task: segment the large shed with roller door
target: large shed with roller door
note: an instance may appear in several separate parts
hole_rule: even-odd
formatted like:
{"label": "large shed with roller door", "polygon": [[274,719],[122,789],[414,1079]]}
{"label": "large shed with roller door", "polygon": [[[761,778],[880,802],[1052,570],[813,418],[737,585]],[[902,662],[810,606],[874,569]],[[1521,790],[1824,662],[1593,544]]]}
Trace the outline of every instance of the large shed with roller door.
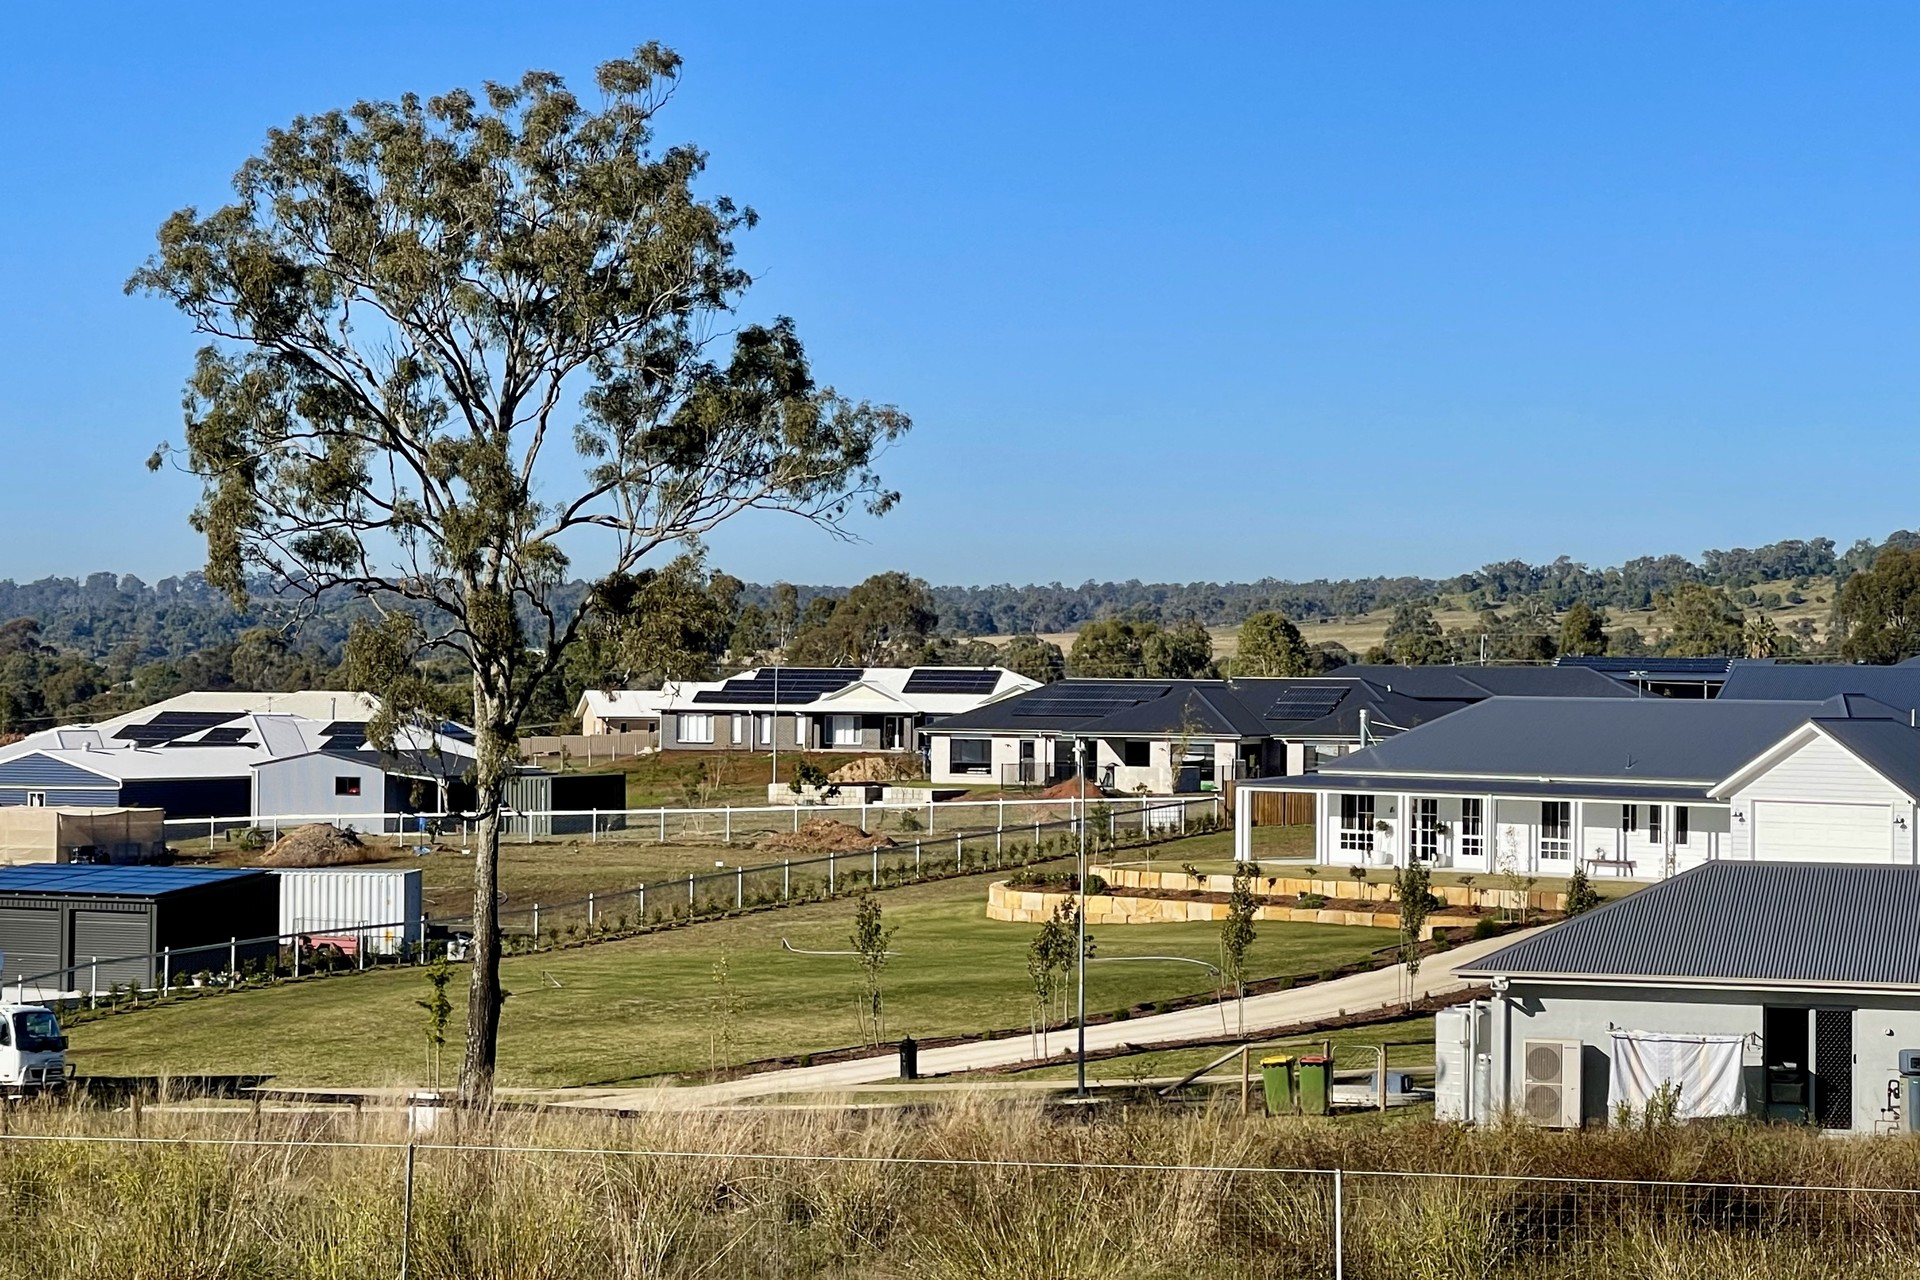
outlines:
{"label": "large shed with roller door", "polygon": [[[176,974],[227,968],[235,948],[231,940],[269,938],[278,931],[279,887],[264,871],[170,867],[127,867],[84,865],[28,865],[0,868],[0,979],[9,984],[25,982],[29,995],[107,989],[119,985],[158,986],[164,967]],[[270,941],[237,946],[241,962],[271,954],[276,948]]]}

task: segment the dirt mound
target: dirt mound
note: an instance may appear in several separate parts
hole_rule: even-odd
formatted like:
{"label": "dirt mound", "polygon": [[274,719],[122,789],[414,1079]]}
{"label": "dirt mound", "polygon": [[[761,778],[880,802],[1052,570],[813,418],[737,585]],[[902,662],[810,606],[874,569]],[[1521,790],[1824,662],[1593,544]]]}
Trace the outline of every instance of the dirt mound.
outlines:
{"label": "dirt mound", "polygon": [[296,828],[271,845],[261,860],[261,866],[287,868],[311,868],[350,865],[376,861],[379,852],[364,844],[354,831],[316,822]]}
{"label": "dirt mound", "polygon": [[[1082,795],[1081,782],[1078,778],[1068,778],[1038,793],[1036,798],[1049,800],[1066,799],[1077,799]],[[1098,787],[1090,783],[1085,786],[1085,794],[1089,799],[1102,798],[1105,793]]]}
{"label": "dirt mound", "polygon": [[797,831],[780,833],[763,840],[759,847],[766,851],[814,854],[821,853],[864,852],[877,848],[895,848],[895,841],[885,836],[870,834],[855,826],[827,818],[815,818],[802,823]]}
{"label": "dirt mound", "polygon": [[887,756],[861,756],[829,774],[830,781],[837,783],[881,783],[917,779],[922,772],[919,760],[912,755]]}

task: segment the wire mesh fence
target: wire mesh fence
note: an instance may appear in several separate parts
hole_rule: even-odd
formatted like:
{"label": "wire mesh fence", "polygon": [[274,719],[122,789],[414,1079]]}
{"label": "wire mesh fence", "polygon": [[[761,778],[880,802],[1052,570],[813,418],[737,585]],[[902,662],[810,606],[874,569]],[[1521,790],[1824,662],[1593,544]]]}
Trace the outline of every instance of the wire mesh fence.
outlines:
{"label": "wire mesh fence", "polygon": [[466,1144],[427,1133],[408,1143],[248,1137],[40,1137],[10,1133],[0,1144],[0,1186],[14,1206],[0,1256],[27,1275],[277,1275],[771,1277],[1257,1277],[1275,1280],[1556,1280],[1560,1277],[1741,1277],[1753,1280],[1870,1280],[1915,1274],[1920,1264],[1920,1192],[1912,1189],[1573,1179],[1548,1176],[709,1151]]}

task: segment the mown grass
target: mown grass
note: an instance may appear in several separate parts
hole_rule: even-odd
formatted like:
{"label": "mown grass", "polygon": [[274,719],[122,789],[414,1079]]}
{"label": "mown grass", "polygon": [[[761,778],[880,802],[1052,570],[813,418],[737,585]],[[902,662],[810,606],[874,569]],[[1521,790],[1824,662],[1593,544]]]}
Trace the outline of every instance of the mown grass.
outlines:
{"label": "mown grass", "polygon": [[[509,957],[502,967],[508,998],[500,1046],[503,1084],[551,1086],[624,1082],[771,1057],[820,1052],[859,1043],[860,973],[852,957],[805,957],[782,951],[782,937],[800,949],[847,950],[854,904],[842,898],[620,940]],[[366,1086],[419,1081],[423,1075],[426,980],[419,969],[399,969],[227,993],[109,1017],[73,1026],[74,1059],[83,1075],[268,1074],[285,1084]],[[1025,950],[1037,927],[990,921],[984,917],[985,876],[887,890],[880,898],[898,953],[885,970],[888,1035],[948,1036],[1027,1027],[1031,1008]],[[1257,976],[1307,974],[1362,958],[1393,940],[1390,931],[1263,921],[1252,955]],[[1192,965],[1090,965],[1088,1007],[1107,1010],[1212,991],[1210,980]],[[1217,961],[1219,926],[1183,924],[1094,928],[1099,955],[1176,954]],[[459,1060],[458,1017],[446,1060]],[[465,995],[462,969],[453,995]]]}
{"label": "mown grass", "polygon": [[[938,1280],[1125,1280],[1329,1277],[1333,1266],[1334,1167],[1344,1170],[1339,1237],[1351,1280],[1584,1280],[1593,1276],[1705,1280],[1888,1280],[1920,1273],[1920,1196],[1900,1189],[1920,1185],[1920,1145],[1910,1140],[1834,1143],[1807,1132],[1728,1125],[1563,1136],[1517,1127],[1476,1133],[1412,1120],[1363,1124],[1296,1119],[1243,1121],[1226,1108],[1199,1112],[1139,1106],[1076,1114],[967,1098],[906,1112],[808,1110],[615,1117],[518,1113],[447,1118],[415,1154],[411,1222],[404,1217],[405,1135],[393,1115],[34,1110],[9,1117],[15,1141],[0,1141],[0,1189],[9,1207],[0,1258],[13,1275],[94,1280],[315,1280],[395,1274],[404,1243],[417,1280],[934,1277]],[[133,1135],[159,1142],[114,1146],[80,1139]]]}

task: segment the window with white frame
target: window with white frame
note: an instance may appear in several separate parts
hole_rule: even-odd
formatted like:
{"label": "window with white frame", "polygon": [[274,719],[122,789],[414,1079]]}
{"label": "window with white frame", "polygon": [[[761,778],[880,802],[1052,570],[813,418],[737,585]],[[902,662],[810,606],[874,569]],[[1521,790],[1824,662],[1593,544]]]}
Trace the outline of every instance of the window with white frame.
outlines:
{"label": "window with white frame", "polygon": [[1478,798],[1463,798],[1461,802],[1461,814],[1458,838],[1458,848],[1460,856],[1468,858],[1477,858],[1484,852],[1483,820],[1483,801]]}
{"label": "window with white frame", "polygon": [[1638,806],[1629,804],[1622,806],[1621,830],[1623,834],[1634,834],[1638,828]]}
{"label": "window with white frame", "polygon": [[1662,835],[1662,810],[1660,805],[1648,805],[1648,815],[1647,830],[1649,843],[1656,844],[1661,843]]}
{"label": "window with white frame", "polygon": [[714,743],[714,717],[709,713],[681,713],[678,718],[677,741],[682,743],[709,744]]}
{"label": "window with white frame", "polygon": [[28,791],[26,795],[26,804],[30,807],[45,807],[47,803],[47,793],[43,791]]}
{"label": "window with white frame", "polygon": [[1371,852],[1374,847],[1374,831],[1375,811],[1374,796],[1368,795],[1343,794],[1340,799],[1340,825],[1338,835],[1339,849]]}
{"label": "window with white frame", "polygon": [[1676,806],[1674,810],[1673,839],[1675,845],[1684,845],[1688,844],[1689,828],[1689,809],[1684,806]]}
{"label": "window with white frame", "polygon": [[771,713],[756,713],[754,717],[756,724],[756,735],[758,744],[762,746],[772,746],[774,741],[774,733],[775,715]]}
{"label": "window with white frame", "polygon": [[829,717],[830,745],[836,747],[850,747],[859,748],[862,744],[862,733],[861,718],[856,715],[834,715]]}
{"label": "window with white frame", "polygon": [[1539,842],[1539,852],[1542,859],[1563,860],[1570,858],[1572,849],[1571,830],[1571,803],[1567,801],[1547,801],[1541,803],[1541,820]]}

